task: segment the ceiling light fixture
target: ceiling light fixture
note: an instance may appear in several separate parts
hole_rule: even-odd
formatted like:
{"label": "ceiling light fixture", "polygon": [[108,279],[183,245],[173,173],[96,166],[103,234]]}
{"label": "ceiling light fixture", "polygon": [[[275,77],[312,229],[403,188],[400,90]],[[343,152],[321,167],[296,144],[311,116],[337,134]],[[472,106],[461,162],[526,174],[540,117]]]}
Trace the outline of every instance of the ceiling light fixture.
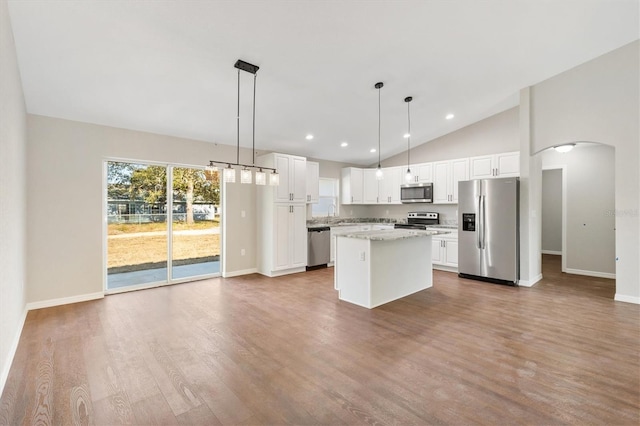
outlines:
{"label": "ceiling light fixture", "polygon": [[370,148],[370,153],[374,153],[378,151],[374,148],[372,148],[371,150]]}
{"label": "ceiling light fixture", "polygon": [[380,89],[385,85],[381,82],[375,83],[375,87],[378,91],[378,96],[379,100],[378,105],[378,155],[379,159],[377,168],[376,173],[376,177],[378,180],[382,180],[384,176],[383,177],[383,172],[381,166],[380,156],[381,134],[381,91]]}
{"label": "ceiling light fixture", "polygon": [[450,113],[448,114],[447,114],[445,118],[448,120],[450,120],[454,118],[455,117],[454,114]]}
{"label": "ceiling light fixture", "polygon": [[569,144],[564,144],[556,146],[553,147],[554,150],[560,153],[566,153],[570,151],[574,148],[576,144],[574,143],[567,143]]}
{"label": "ceiling light fixture", "polygon": [[407,138],[407,147],[408,145],[407,154],[407,170],[405,176],[405,180],[410,183],[412,179],[412,174],[410,168],[410,136],[411,132],[410,111],[410,102],[412,101],[412,97],[410,96],[403,99],[407,103],[408,119],[408,130],[406,134],[405,133],[405,138]]}
{"label": "ceiling light fixture", "polygon": [[342,142],[340,146],[343,148],[347,147],[348,145],[348,143],[346,142]]}
{"label": "ceiling light fixture", "polygon": [[305,138],[307,140],[311,140],[315,137],[311,134],[307,134]]}
{"label": "ceiling light fixture", "polygon": [[[279,185],[279,176],[275,168],[261,167],[255,165],[255,121],[256,79],[259,68],[260,67],[238,59],[233,66],[238,69],[237,78],[237,136],[236,163],[211,160],[206,168],[207,172],[217,172],[217,164],[227,164],[223,171],[223,181],[227,183],[236,183],[236,170],[233,166],[241,167],[240,180],[242,184],[252,184],[252,169],[259,169],[255,173],[255,181],[256,185],[266,185],[266,174],[263,169],[272,171],[269,175],[269,184],[275,186]],[[240,147],[240,71],[244,71],[254,75],[253,86],[253,110],[252,133],[252,165],[239,163]]]}

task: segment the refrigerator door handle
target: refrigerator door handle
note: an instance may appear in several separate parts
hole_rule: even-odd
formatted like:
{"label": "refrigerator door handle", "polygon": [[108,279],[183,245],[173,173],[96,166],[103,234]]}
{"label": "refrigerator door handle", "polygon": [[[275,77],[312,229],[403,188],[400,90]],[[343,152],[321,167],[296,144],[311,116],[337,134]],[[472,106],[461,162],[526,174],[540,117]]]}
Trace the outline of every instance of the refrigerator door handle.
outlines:
{"label": "refrigerator door handle", "polygon": [[478,209],[477,207],[478,215],[476,227],[476,244],[478,249],[481,249],[481,237],[480,235],[483,218],[482,215],[481,205],[482,196],[478,196]]}
{"label": "refrigerator door handle", "polygon": [[482,228],[482,232],[481,249],[485,249],[486,247],[486,221],[485,200],[485,195],[481,196],[481,215],[482,219],[481,224]]}

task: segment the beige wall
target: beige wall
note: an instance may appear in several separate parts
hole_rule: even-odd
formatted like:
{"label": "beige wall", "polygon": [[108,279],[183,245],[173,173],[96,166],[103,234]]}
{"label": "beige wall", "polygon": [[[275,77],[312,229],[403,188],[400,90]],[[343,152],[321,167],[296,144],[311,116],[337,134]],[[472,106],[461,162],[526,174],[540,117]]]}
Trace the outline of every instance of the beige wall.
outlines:
{"label": "beige wall", "polygon": [[[203,166],[210,159],[235,162],[235,147],[71,121],[41,116],[28,115],[28,174],[27,221],[29,225],[27,234],[28,302],[37,302],[103,292],[102,248],[103,228],[103,160],[114,158],[175,164]],[[228,237],[224,242],[230,245],[229,256],[223,256],[223,271],[230,272],[255,267],[255,220],[253,216],[255,196],[251,189],[240,188],[240,184],[230,185],[224,188],[227,203],[224,207],[223,221]],[[242,259],[236,259],[237,247],[246,247],[249,253]],[[242,149],[240,161],[249,161],[251,152]],[[246,220],[238,220],[242,209],[250,215]],[[245,221],[251,222],[247,228]]]}
{"label": "beige wall", "polygon": [[25,260],[26,244],[25,212],[26,208],[26,148],[27,142],[26,111],[20,76],[18,70],[15,46],[6,1],[2,0],[0,4],[0,158],[2,162],[0,169],[0,395],[6,381],[13,356],[16,350],[25,315],[26,300],[25,296],[26,276]]}
{"label": "beige wall", "polygon": [[640,41],[636,41],[570,70],[537,84],[531,88],[531,154],[536,153],[555,145],[569,142],[586,141],[601,143],[615,147],[615,194],[616,262],[616,299],[640,303],[640,284],[638,280],[640,273],[640,196],[640,139],[639,108]]}
{"label": "beige wall", "polygon": [[[411,164],[445,160],[514,151],[519,151],[519,132],[518,107],[497,114],[431,141],[417,145],[415,141],[411,142],[416,146],[411,148]],[[406,150],[404,152],[384,160],[381,163],[383,167],[407,165],[407,155]]]}

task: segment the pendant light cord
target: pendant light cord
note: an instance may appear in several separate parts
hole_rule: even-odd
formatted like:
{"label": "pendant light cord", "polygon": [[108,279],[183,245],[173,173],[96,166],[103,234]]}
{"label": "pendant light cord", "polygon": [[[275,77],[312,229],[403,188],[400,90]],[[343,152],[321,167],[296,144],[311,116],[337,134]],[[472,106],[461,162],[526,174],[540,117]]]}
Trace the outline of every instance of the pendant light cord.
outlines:
{"label": "pendant light cord", "polygon": [[252,151],[253,155],[252,160],[252,165],[255,165],[255,117],[256,95],[256,84],[257,74],[258,73],[254,74],[253,95],[253,114],[252,133],[253,131],[252,138]]}
{"label": "pendant light cord", "polygon": [[408,170],[410,170],[410,147],[411,133],[411,129],[410,110],[410,102],[411,101],[407,102],[408,110],[408,157]]}
{"label": "pendant light cord", "polygon": [[381,168],[380,163],[381,155],[380,150],[381,144],[380,139],[381,141],[381,87],[378,88],[379,96],[379,119],[378,132],[379,140],[378,149],[379,159],[378,168]]}
{"label": "pendant light cord", "polygon": [[240,141],[239,137],[240,129],[240,69],[238,69],[237,80],[237,158],[236,163],[239,163],[239,155]]}

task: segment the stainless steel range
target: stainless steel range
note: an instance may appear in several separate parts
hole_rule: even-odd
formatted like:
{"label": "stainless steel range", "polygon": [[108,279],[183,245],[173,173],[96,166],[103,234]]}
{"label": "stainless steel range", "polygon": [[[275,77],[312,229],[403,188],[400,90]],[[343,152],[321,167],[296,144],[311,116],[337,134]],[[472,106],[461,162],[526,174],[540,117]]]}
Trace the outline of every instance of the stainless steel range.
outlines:
{"label": "stainless steel range", "polygon": [[435,212],[409,212],[407,215],[407,224],[395,224],[394,229],[414,229],[425,230],[429,226],[435,225],[439,225],[439,213]]}

